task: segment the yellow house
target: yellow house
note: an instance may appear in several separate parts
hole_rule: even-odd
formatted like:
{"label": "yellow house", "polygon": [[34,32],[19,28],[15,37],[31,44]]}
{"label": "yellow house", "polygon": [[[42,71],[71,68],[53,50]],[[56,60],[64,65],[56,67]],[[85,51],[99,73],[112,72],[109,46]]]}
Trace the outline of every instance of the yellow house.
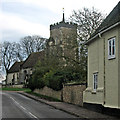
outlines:
{"label": "yellow house", "polygon": [[96,31],[86,43],[88,46],[88,84],[86,89],[83,94],[83,100],[84,104],[89,104],[100,105],[107,108],[115,108],[119,110],[120,108],[120,1],[116,6],[110,13],[103,22],[100,26]]}

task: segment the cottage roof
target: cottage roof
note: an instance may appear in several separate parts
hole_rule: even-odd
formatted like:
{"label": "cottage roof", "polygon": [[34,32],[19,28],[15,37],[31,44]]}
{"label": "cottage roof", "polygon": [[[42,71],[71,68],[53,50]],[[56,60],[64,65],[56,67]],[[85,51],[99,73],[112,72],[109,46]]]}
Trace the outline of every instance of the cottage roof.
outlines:
{"label": "cottage roof", "polygon": [[[93,40],[95,38],[99,36],[99,34],[103,33],[110,29],[118,25],[119,23],[120,25],[120,0],[118,3],[106,18],[101,24],[96,31],[95,31],[86,44]],[[111,27],[112,25],[113,27]]]}
{"label": "cottage roof", "polygon": [[20,66],[23,62],[15,62],[11,67],[8,72],[9,73],[19,72]]}
{"label": "cottage roof", "polygon": [[45,52],[43,51],[39,52],[35,52],[31,53],[21,66],[21,68],[25,69],[28,68],[33,68],[34,66],[38,61],[39,60],[43,59]]}

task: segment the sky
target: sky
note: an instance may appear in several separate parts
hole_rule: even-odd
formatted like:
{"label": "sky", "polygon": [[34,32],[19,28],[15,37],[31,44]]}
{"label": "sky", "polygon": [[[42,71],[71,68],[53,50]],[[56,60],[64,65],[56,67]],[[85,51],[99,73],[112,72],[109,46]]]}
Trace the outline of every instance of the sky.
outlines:
{"label": "sky", "polygon": [[109,14],[114,7],[116,6],[119,1],[120,0],[0,0],[0,43],[5,41],[14,42],[19,42],[21,38],[22,38],[29,35],[40,35],[41,37],[48,38],[50,37],[50,25],[61,21],[62,19],[63,8],[64,8],[65,16],[66,19],[68,19],[70,15],[71,15],[73,10],[77,10],[76,11],[83,8],[84,7],[91,8],[93,7],[105,14]]}
{"label": "sky", "polygon": [[112,9],[116,6],[119,1],[119,0],[74,0],[0,0],[0,42],[7,41],[13,42],[14,41],[18,41],[22,38],[29,35],[39,35],[42,37],[49,38],[50,34],[50,30],[49,29],[50,25],[60,21],[62,20],[62,16],[63,8],[65,9],[65,18],[68,19],[70,15],[71,15],[73,10],[78,10],[83,8],[84,7],[90,8],[94,7],[100,11],[104,13],[105,13],[109,14]]}

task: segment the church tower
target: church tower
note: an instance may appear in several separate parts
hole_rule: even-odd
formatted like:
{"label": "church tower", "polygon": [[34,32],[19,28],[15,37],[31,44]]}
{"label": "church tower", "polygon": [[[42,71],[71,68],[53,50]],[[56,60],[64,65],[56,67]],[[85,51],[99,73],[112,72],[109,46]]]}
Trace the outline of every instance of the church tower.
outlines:
{"label": "church tower", "polygon": [[78,55],[77,50],[78,47],[77,42],[77,24],[73,23],[65,22],[64,9],[63,12],[63,17],[61,22],[50,25],[50,37],[48,43],[49,49],[50,47],[49,52],[56,52],[54,51],[58,52],[55,54],[59,54],[59,55],[68,57],[74,59],[76,59],[77,53]]}

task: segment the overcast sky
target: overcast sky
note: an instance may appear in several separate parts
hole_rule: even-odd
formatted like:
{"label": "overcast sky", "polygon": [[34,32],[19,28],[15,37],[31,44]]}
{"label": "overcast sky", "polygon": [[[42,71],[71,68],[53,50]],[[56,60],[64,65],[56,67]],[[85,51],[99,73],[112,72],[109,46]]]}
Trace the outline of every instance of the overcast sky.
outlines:
{"label": "overcast sky", "polygon": [[104,13],[110,14],[108,13],[116,6],[119,1],[120,0],[0,0],[0,42],[3,41],[18,41],[23,37],[27,35],[39,35],[43,37],[49,38],[49,28],[50,24],[53,24],[62,20],[62,9],[64,6],[65,10],[65,17],[67,18],[71,15],[73,10],[76,10],[81,9],[84,7],[92,8],[93,6],[97,9]]}

